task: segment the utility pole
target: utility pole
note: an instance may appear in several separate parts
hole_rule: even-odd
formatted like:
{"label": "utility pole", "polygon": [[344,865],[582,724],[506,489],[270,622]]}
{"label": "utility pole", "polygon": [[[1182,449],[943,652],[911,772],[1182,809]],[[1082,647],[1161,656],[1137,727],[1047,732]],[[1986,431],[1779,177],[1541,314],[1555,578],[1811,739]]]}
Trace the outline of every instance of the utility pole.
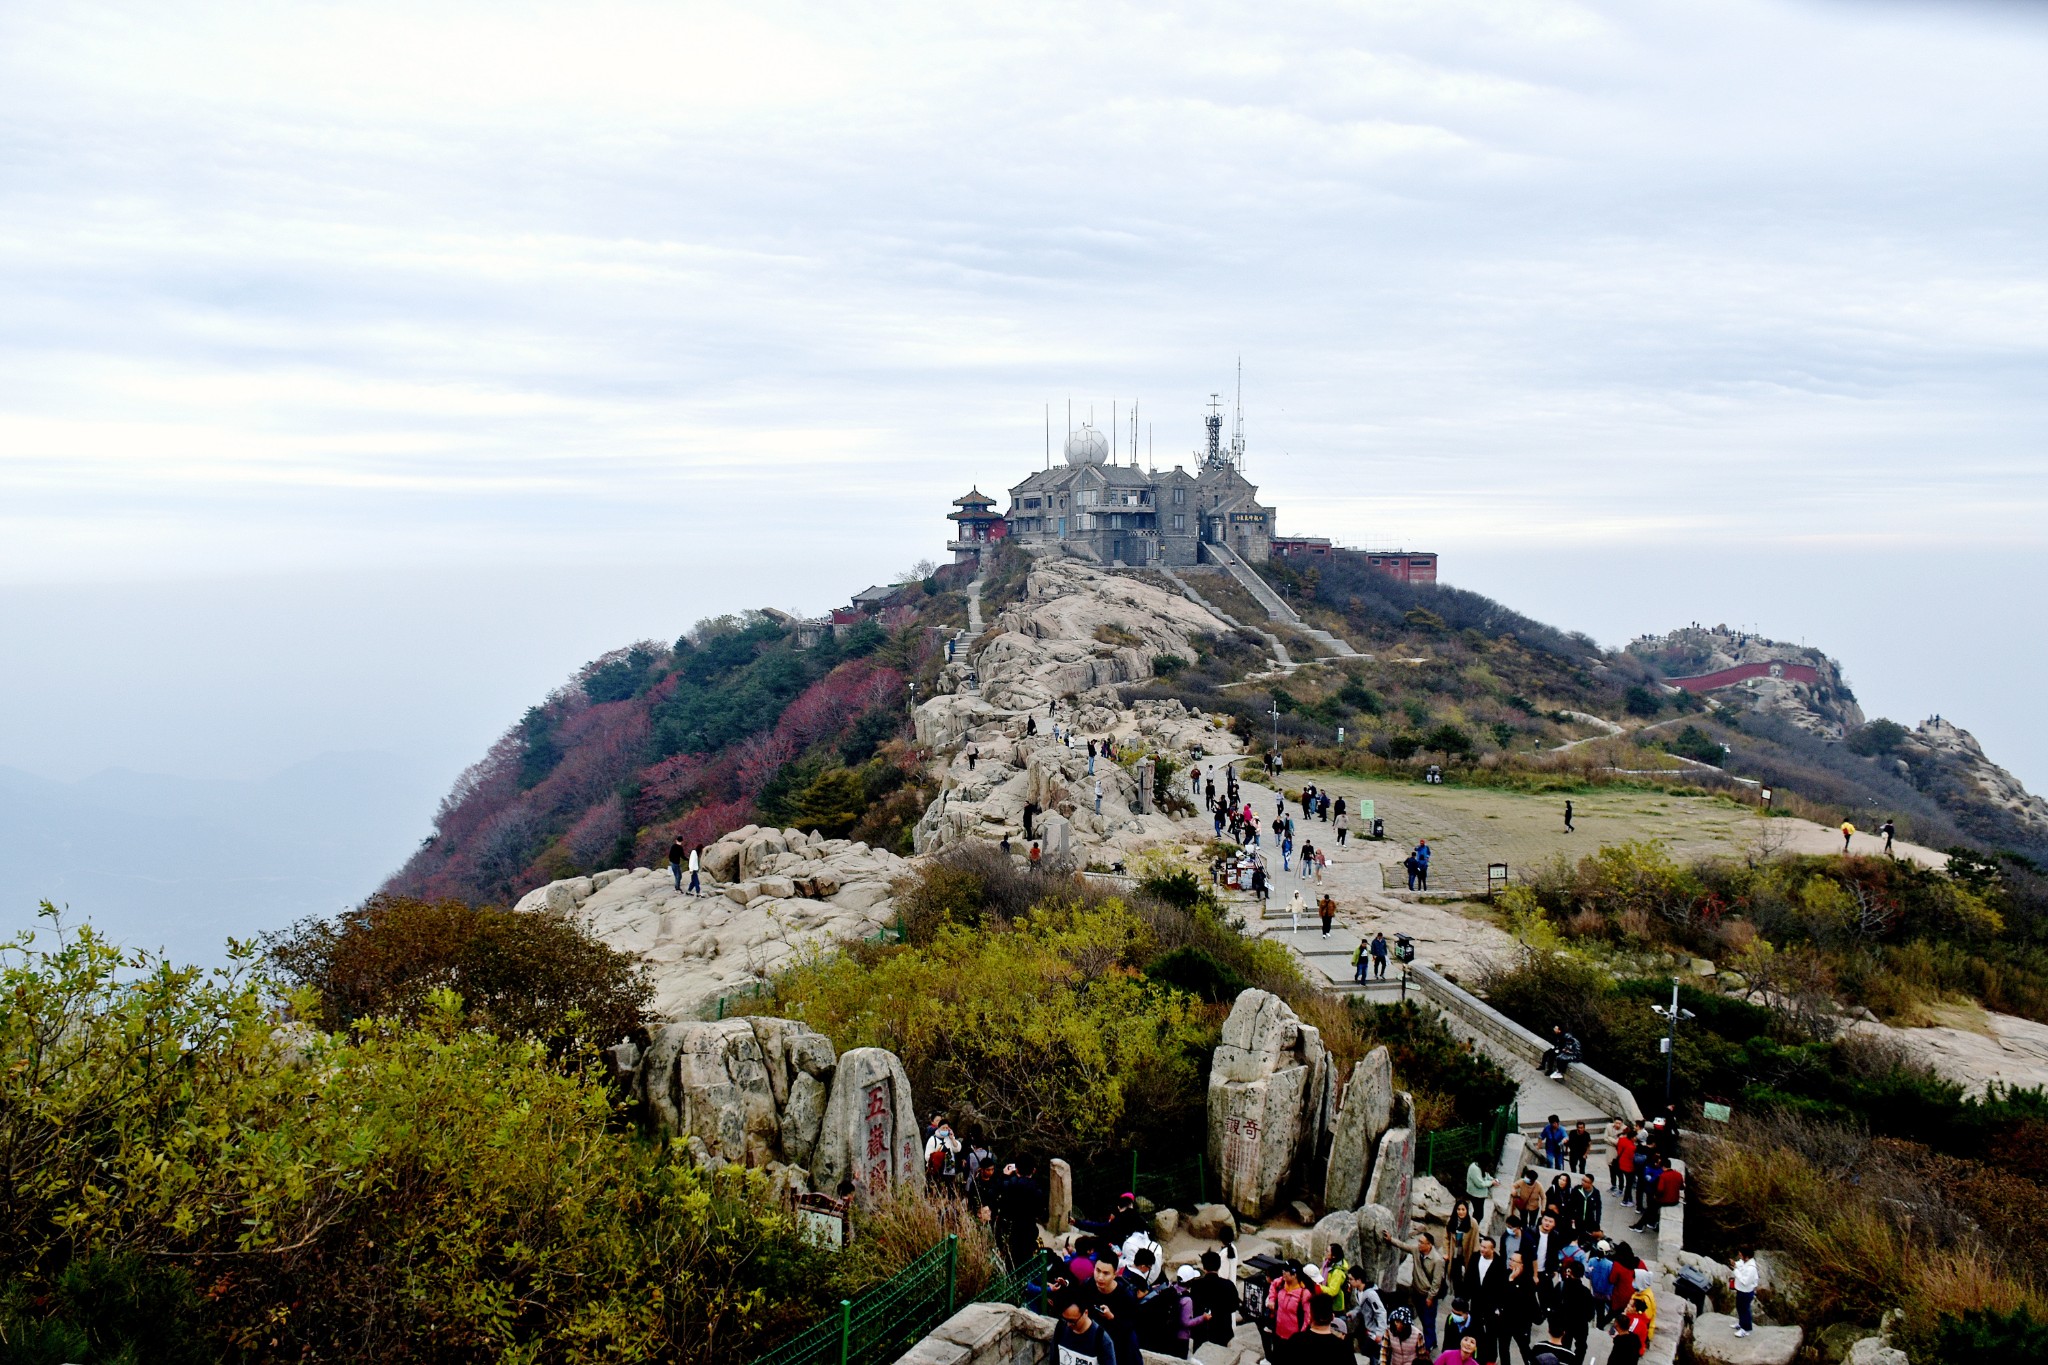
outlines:
{"label": "utility pole", "polygon": [[1272,749],[1273,755],[1277,758],[1280,752],[1280,745],[1278,729],[1278,722],[1281,713],[1277,705],[1277,693],[1273,699],[1270,712],[1273,722],[1273,744]]}
{"label": "utility pole", "polygon": [[1668,1008],[1652,1005],[1652,1011],[1669,1017],[1669,1030],[1662,1048],[1666,1056],[1666,1085],[1665,1094],[1667,1106],[1673,1101],[1673,1066],[1675,1055],[1676,1030],[1681,1019],[1688,1020],[1695,1018],[1694,1012],[1680,1008],[1679,1002],[1680,978],[1674,976],[1671,1003]]}

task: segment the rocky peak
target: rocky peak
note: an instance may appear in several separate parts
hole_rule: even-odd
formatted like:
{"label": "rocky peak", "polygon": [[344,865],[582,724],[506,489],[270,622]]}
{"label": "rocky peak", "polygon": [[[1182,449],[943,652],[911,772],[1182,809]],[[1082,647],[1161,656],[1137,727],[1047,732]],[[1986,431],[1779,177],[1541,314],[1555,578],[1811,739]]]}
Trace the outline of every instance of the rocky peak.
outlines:
{"label": "rocky peak", "polygon": [[1627,652],[1651,665],[1674,685],[1710,695],[1721,705],[1738,705],[1748,710],[1777,716],[1813,734],[1836,741],[1864,723],[1864,717],[1843,677],[1840,664],[1817,648],[1785,642],[1719,625],[1708,627],[1695,623],[1660,636],[1645,635],[1628,644]]}

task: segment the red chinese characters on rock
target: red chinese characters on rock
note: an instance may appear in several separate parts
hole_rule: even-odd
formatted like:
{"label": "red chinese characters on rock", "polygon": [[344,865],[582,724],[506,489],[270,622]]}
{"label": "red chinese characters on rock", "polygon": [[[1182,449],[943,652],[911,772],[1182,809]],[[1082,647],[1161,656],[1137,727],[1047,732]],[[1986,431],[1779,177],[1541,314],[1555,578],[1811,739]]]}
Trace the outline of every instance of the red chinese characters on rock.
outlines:
{"label": "red chinese characters on rock", "polygon": [[864,1183],[872,1194],[886,1194],[890,1185],[890,1134],[892,1116],[888,1086],[884,1082],[869,1086],[865,1093],[865,1126]]}
{"label": "red chinese characters on rock", "polygon": [[1225,1119],[1226,1143],[1226,1164],[1231,1168],[1245,1170],[1257,1170],[1259,1160],[1261,1127],[1258,1118],[1230,1116]]}

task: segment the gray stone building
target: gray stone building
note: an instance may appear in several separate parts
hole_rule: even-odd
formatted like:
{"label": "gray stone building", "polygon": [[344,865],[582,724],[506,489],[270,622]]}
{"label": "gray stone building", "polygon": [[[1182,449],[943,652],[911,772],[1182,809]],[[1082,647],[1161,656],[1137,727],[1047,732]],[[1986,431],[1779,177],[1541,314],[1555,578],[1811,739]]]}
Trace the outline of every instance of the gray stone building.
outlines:
{"label": "gray stone building", "polygon": [[1208,452],[1192,475],[1179,465],[1164,473],[1108,462],[1108,440],[1087,423],[1070,435],[1064,447],[1065,463],[1034,473],[1010,489],[1010,505],[1004,517],[1008,536],[1026,545],[1057,545],[1105,564],[1187,566],[1204,561],[1202,545],[1227,545],[1248,562],[1265,562],[1276,530],[1274,510],[1257,502],[1257,489],[1242,475],[1242,438],[1222,447],[1218,422],[1211,420]]}

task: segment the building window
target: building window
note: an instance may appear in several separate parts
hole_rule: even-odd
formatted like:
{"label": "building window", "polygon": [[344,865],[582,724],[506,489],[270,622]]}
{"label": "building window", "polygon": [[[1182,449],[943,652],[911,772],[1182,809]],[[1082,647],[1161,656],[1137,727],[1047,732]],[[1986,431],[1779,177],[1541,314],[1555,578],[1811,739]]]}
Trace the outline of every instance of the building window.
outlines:
{"label": "building window", "polygon": [[1184,505],[1186,498],[1186,489],[1183,487],[1176,487],[1173,491],[1173,503],[1177,506]]}
{"label": "building window", "polygon": [[1172,517],[1172,529],[1176,532],[1184,532],[1185,528],[1185,516],[1182,514],[1174,514]]}
{"label": "building window", "polygon": [[1025,498],[1022,505],[1026,508],[1038,508],[1041,504],[1040,498]]}

